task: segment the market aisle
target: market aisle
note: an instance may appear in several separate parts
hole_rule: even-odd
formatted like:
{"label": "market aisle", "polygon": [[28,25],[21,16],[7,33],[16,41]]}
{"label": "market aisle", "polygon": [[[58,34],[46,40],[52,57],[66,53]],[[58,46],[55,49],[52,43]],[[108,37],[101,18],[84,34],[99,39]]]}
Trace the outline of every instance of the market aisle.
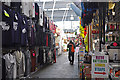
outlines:
{"label": "market aisle", "polygon": [[78,78],[78,60],[76,55],[74,56],[75,58],[74,65],[70,65],[69,61],[68,60],[68,54],[67,53],[63,53],[62,55],[57,58],[57,63],[55,63],[52,65],[50,65],[40,70],[30,77],[35,78]]}

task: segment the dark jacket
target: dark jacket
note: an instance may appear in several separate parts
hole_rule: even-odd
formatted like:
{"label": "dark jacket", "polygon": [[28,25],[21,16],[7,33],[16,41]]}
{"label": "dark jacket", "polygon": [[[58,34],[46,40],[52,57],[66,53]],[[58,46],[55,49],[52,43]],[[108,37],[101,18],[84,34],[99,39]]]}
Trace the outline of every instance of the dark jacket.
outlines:
{"label": "dark jacket", "polygon": [[72,42],[70,42],[67,46],[68,49],[69,47],[69,54],[73,53],[75,52],[71,52],[72,45],[69,44],[73,44],[74,46],[74,50],[75,48],[75,44]]}

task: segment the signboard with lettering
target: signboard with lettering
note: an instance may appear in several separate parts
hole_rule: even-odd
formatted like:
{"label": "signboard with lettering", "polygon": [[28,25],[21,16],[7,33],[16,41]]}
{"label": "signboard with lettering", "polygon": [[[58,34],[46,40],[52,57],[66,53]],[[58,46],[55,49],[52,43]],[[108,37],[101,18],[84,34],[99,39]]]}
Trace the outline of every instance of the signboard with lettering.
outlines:
{"label": "signboard with lettering", "polygon": [[114,42],[109,45],[111,46],[107,46],[107,49],[120,49],[120,44],[118,42]]}
{"label": "signboard with lettering", "polygon": [[108,55],[99,54],[97,55],[92,56],[92,78],[108,78],[108,71],[109,73],[108,64],[109,64]]}

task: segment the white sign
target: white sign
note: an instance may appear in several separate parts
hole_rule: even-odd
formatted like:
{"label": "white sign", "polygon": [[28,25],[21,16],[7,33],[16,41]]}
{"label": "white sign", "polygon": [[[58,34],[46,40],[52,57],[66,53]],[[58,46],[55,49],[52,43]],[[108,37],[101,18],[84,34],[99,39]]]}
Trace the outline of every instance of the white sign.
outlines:
{"label": "white sign", "polygon": [[92,73],[92,78],[108,78],[108,74],[109,70],[108,68],[109,64],[108,55],[101,54],[97,54],[97,55],[92,56],[92,71],[91,75]]}

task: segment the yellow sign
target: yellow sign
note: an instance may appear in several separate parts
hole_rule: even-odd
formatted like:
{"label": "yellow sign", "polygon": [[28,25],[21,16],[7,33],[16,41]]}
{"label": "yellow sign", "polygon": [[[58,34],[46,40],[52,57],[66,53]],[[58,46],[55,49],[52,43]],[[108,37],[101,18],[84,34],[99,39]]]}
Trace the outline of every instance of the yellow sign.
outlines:
{"label": "yellow sign", "polygon": [[95,64],[95,67],[105,67],[105,64]]}

